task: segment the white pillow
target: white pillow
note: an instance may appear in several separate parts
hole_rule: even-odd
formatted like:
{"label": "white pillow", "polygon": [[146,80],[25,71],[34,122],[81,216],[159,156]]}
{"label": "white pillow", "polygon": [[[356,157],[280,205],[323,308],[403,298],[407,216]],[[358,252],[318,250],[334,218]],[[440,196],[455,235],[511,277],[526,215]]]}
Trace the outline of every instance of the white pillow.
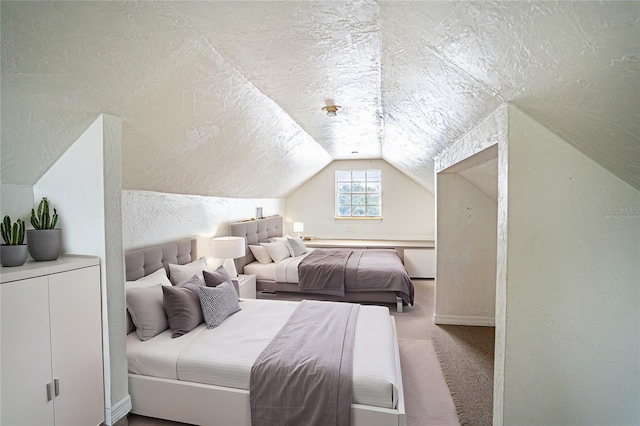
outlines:
{"label": "white pillow", "polygon": [[291,257],[295,257],[294,250],[290,243],[288,242],[288,238],[291,238],[288,234],[283,237],[273,237],[268,239],[267,241],[270,242],[280,242],[284,243],[287,248],[289,252]]}
{"label": "white pillow", "polygon": [[249,245],[249,248],[258,262],[262,264],[265,264],[272,263],[272,259],[269,254],[266,248],[262,246],[254,245]]}
{"label": "white pillow", "polygon": [[203,270],[208,270],[207,264],[203,256],[195,261],[187,264],[181,265],[173,264],[169,264],[169,269],[171,282],[175,285],[188,280],[194,276],[192,275],[196,275],[200,280],[204,280],[203,274]]}
{"label": "white pillow", "polygon": [[206,270],[210,272],[215,271],[218,267],[223,265],[224,259],[220,259],[212,257],[207,257],[209,258],[206,258],[207,269]]}
{"label": "white pillow", "polygon": [[290,252],[287,246],[284,242],[279,242],[263,243],[259,244],[265,248],[274,262],[278,262],[290,256]]}
{"label": "white pillow", "polygon": [[146,276],[134,281],[126,281],[125,288],[129,288],[150,287],[157,284],[166,285],[172,285],[170,281],[164,268],[161,268],[156,271]]}

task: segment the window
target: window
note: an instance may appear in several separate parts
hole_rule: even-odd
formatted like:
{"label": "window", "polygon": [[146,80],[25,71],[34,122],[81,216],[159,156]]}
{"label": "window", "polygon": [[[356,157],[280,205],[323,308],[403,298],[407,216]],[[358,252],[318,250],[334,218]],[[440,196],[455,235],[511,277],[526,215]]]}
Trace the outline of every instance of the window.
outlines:
{"label": "window", "polygon": [[336,218],[382,218],[381,199],[382,201],[381,192],[382,188],[381,175],[381,170],[340,170],[336,172]]}

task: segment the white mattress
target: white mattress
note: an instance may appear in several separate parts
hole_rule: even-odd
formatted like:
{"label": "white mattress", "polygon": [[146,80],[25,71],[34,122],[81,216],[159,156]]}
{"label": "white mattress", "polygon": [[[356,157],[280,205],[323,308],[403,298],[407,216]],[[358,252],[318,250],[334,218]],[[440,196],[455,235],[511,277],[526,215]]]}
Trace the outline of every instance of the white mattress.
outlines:
{"label": "white mattress", "polygon": [[256,261],[254,261],[244,266],[243,274],[255,275],[257,280],[262,280],[275,281],[275,263],[262,264]]}
{"label": "white mattress", "polygon": [[[190,333],[172,340],[168,330],[147,341],[140,341],[135,332],[127,335],[127,353],[130,373],[168,378],[248,390],[251,367],[261,352],[284,324],[296,307],[297,302],[247,299],[240,303],[242,310],[228,317],[219,327],[209,330],[202,324]],[[393,332],[388,308],[377,306],[361,306],[356,327],[353,369],[353,403],[389,408],[395,408],[398,399]]]}
{"label": "white mattress", "polygon": [[298,283],[298,266],[301,260],[313,251],[315,248],[307,248],[307,252],[301,256],[293,257],[288,257],[276,263],[262,264],[256,261],[250,263],[244,266],[243,274],[247,274],[256,275],[258,280],[266,280],[284,283]]}

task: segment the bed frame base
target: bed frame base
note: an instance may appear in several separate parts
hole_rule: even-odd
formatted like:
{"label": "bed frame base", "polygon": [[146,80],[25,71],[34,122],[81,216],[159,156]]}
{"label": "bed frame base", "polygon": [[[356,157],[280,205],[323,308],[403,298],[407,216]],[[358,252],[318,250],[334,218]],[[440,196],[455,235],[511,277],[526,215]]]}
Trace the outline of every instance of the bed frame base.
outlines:
{"label": "bed frame base", "polygon": [[[206,385],[200,385],[192,383],[184,384],[174,380],[129,374],[129,389],[132,396],[132,413],[145,416],[197,425],[228,426],[238,425],[251,426],[249,391]],[[352,404],[352,426],[404,426],[404,415],[401,423],[397,410]]]}
{"label": "bed frame base", "polygon": [[321,300],[349,302],[362,303],[373,303],[378,304],[382,303],[395,304],[398,313],[403,313],[403,302],[401,298],[396,296],[394,292],[384,291],[347,292],[344,296],[339,296],[320,294],[300,292],[298,288],[298,284],[292,283],[284,283],[273,281],[258,279],[256,285],[257,291],[263,291],[269,294],[274,294],[279,292],[286,293],[295,293],[300,296]]}
{"label": "bed frame base", "polygon": [[[198,425],[225,426],[251,426],[249,391],[238,389],[133,374],[129,374],[129,391],[132,402],[132,413],[157,418]],[[399,401],[395,410],[357,404],[352,404],[351,419],[351,426],[406,426],[406,419],[398,343],[394,317],[391,317],[393,328]]]}

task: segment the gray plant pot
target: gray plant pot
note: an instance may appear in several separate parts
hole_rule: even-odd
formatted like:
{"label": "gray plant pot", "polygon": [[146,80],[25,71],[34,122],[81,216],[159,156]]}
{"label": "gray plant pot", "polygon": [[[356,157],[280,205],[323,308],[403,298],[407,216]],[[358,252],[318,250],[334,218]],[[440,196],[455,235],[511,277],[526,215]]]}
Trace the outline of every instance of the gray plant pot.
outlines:
{"label": "gray plant pot", "polygon": [[62,236],[61,229],[42,229],[44,230],[29,229],[27,232],[27,243],[29,255],[36,261],[48,261],[55,260],[60,256],[62,248]]}
{"label": "gray plant pot", "polygon": [[27,258],[28,254],[28,249],[26,244],[16,245],[12,245],[4,244],[0,246],[0,264],[5,267],[20,266],[24,264]]}

